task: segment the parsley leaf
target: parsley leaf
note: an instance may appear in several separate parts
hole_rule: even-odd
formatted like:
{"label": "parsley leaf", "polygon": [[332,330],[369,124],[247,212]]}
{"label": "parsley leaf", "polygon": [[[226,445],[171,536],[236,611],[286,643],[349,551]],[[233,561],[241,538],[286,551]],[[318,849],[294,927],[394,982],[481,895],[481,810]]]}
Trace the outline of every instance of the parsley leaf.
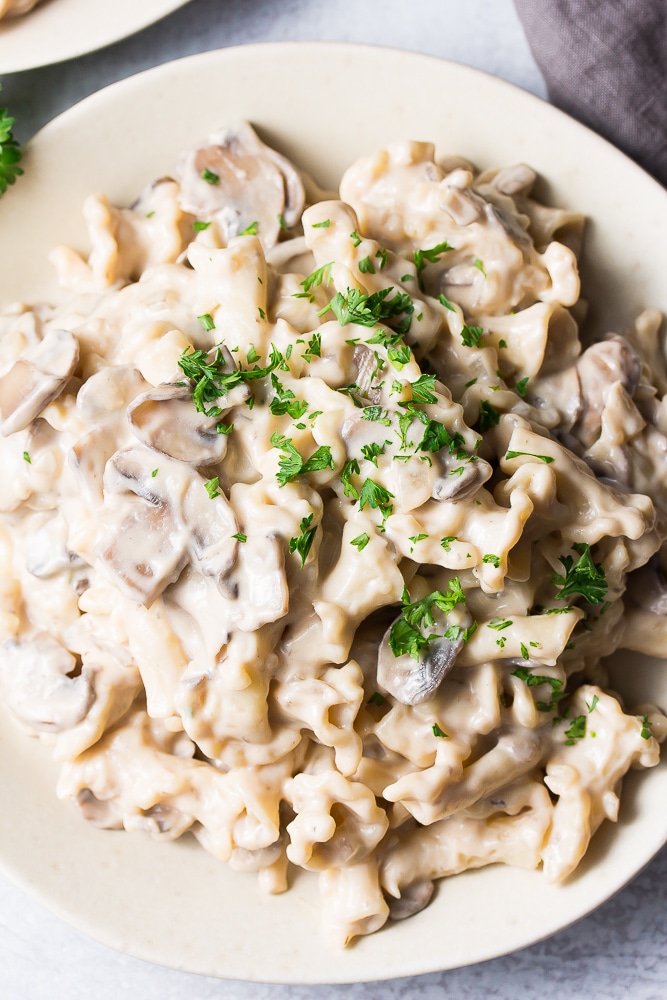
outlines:
{"label": "parsley leaf", "polygon": [[209,480],[204,483],[205,488],[210,499],[214,499],[216,497],[221,495],[221,491],[219,488],[219,479],[220,478],[216,477]]}
{"label": "parsley leaf", "polygon": [[501,415],[487,400],[480,400],[479,429],[481,433],[498,425]]}
{"label": "parsley leaf", "polygon": [[352,459],[346,462],[341,474],[341,480],[343,487],[344,495],[353,500],[359,500],[359,492],[351,481],[351,475],[360,473],[359,463],[356,459]]}
{"label": "parsley leaf", "polygon": [[327,468],[335,469],[335,465],[329,446],[320,446],[305,462],[291,440],[275,431],[270,440],[272,444],[283,452],[279,460],[279,471],[276,477],[280,485],[284,486],[298,475],[321,470]]}
{"label": "parsley leaf", "polygon": [[208,183],[214,186],[220,184],[220,179],[219,175],[211,171],[206,167],[201,173],[201,178]]}
{"label": "parsley leaf", "polygon": [[482,559],[482,563],[487,564],[492,564],[495,568],[499,568],[500,564],[500,559],[498,555],[492,554],[485,554]]}
{"label": "parsley leaf", "polygon": [[434,375],[422,374],[418,379],[411,383],[413,400],[416,403],[432,404],[437,402],[437,397],[433,390],[435,386],[436,376]]}
{"label": "parsley leaf", "polygon": [[557,574],[553,577],[553,582],[561,587],[557,598],[563,600],[575,594],[580,594],[589,604],[599,604],[605,600],[608,589],[607,580],[602,565],[594,563],[590,551],[590,545],[586,544],[572,546],[580,554],[576,563],[573,556],[562,556],[560,560],[566,571],[565,577]]}
{"label": "parsley leaf", "polygon": [[301,568],[303,568],[314,538],[318,526],[311,527],[314,515],[311,511],[311,514],[301,520],[300,525],[300,535],[289,539],[289,552],[292,553],[296,551],[301,558]]}
{"label": "parsley leaf", "polygon": [[22,157],[22,152],[12,133],[12,127],[15,122],[15,118],[11,117],[6,108],[0,108],[0,195],[4,194],[9,186],[15,183],[17,177],[23,174],[23,170],[17,165]]}
{"label": "parsley leaf", "polygon": [[484,332],[482,327],[470,326],[464,323],[461,333],[461,339],[464,346],[471,347],[481,347],[480,343]]}
{"label": "parsley leaf", "polygon": [[429,249],[418,250],[414,252],[414,262],[416,267],[418,283],[420,290],[423,290],[423,285],[421,273],[426,266],[427,262],[436,263],[445,252],[455,249],[446,240]]}
{"label": "parsley leaf", "polygon": [[572,745],[579,739],[583,738],[586,733],[586,715],[579,715],[573,719],[571,724],[565,732],[566,738],[566,745]]}
{"label": "parsley leaf", "polygon": [[389,636],[389,645],[396,658],[407,653],[412,659],[419,660],[421,651],[427,648],[432,640],[439,635],[435,633],[425,636],[422,629],[435,627],[434,607],[448,615],[457,605],[465,603],[466,599],[458,576],[449,581],[447,592],[435,591],[418,601],[410,603],[407,587],[403,591],[401,616],[391,626]]}
{"label": "parsley leaf", "polygon": [[441,738],[448,738],[448,734],[439,727],[438,723],[433,723],[432,729],[434,736]]}
{"label": "parsley leaf", "polygon": [[443,447],[448,447],[450,454],[453,454],[457,449],[462,448],[465,442],[461,434],[458,431],[451,435],[443,424],[438,421],[430,419],[426,425],[423,438],[419,445],[419,450],[434,453],[439,452]]}
{"label": "parsley leaf", "polygon": [[294,393],[290,389],[285,389],[275,374],[271,372],[271,384],[276,394],[275,398],[271,401],[269,408],[271,413],[277,416],[288,414],[292,419],[297,420],[301,418],[307,410],[309,406],[308,401],[302,400],[297,400]]}
{"label": "parsley leaf", "polygon": [[[389,299],[393,286],[370,294],[348,287],[346,296],[339,291],[325,309],[321,310],[320,316],[331,309],[342,326],[352,323],[370,327],[374,326],[379,322],[385,322],[403,334],[409,330],[414,304],[408,293],[397,292]],[[392,324],[390,320],[396,320],[400,315],[404,318],[397,323]]]}
{"label": "parsley leaf", "polygon": [[395,497],[392,493],[372,479],[368,478],[363,482],[359,497],[359,503],[361,511],[367,505],[374,509],[380,509],[384,517],[389,516],[394,508],[390,501]]}
{"label": "parsley leaf", "polygon": [[258,221],[254,221],[248,225],[248,226],[238,233],[239,236],[250,235],[257,235],[259,222]]}
{"label": "parsley leaf", "polygon": [[555,459],[551,456],[524,452],[522,451],[514,451],[508,450],[505,455],[506,460],[510,460],[517,457],[524,456],[538,459],[542,461],[546,464],[551,464]]}
{"label": "parsley leaf", "polygon": [[378,463],[377,459],[379,455],[383,455],[385,452],[385,445],[374,442],[361,447],[362,454],[365,459],[371,462],[377,467]]}
{"label": "parsley leaf", "polygon": [[363,551],[363,550],[368,544],[370,540],[368,533],[362,533],[355,538],[350,541],[350,544],[356,546],[359,552]]}

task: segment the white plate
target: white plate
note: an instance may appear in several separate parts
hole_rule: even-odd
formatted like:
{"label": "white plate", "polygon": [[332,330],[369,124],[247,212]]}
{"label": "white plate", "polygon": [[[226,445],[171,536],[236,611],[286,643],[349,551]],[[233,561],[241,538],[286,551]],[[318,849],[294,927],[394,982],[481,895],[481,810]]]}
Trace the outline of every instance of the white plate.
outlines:
{"label": "white plate", "polygon": [[189,0],[44,0],[40,5],[24,16],[0,19],[0,73],[10,73],[59,62],[93,51],[126,37],[155,22],[185,4]]}
{"label": "white plate", "polygon": [[[129,203],[149,180],[167,173],[182,150],[221,124],[246,116],[266,139],[311,172],[325,186],[334,186],[344,166],[357,156],[396,138],[435,139],[440,149],[461,153],[485,167],[525,160],[549,178],[549,193],[556,204],[584,210],[591,218],[584,278],[598,329],[624,327],[645,304],[667,309],[667,193],[607,143],[537,99],[476,71],[426,57],[380,49],[332,44],[255,45],[205,54],[160,67],[104,90],[54,121],[29,145],[23,178],[0,202],[0,306],[14,299],[55,295],[46,253],[63,240],[85,249],[85,233],[78,209],[85,193],[105,190],[114,202]],[[210,975],[258,981],[313,983],[370,980],[456,967],[503,954],[550,935],[600,905],[641,869],[667,840],[667,766],[627,779],[619,824],[602,826],[577,876],[561,887],[547,886],[540,873],[493,867],[442,881],[433,904],[411,920],[390,926],[344,952],[331,951],[320,939],[316,879],[302,873],[285,896],[263,897],[254,877],[233,873],[186,838],[176,843],[155,843],[144,835],[100,831],[83,822],[70,806],[54,800],[55,766],[48,762],[48,750],[7,723],[0,728],[0,861],[9,875],[62,917],[109,945],[158,963]],[[667,668],[622,654],[616,685],[634,700],[652,700],[667,707]]]}

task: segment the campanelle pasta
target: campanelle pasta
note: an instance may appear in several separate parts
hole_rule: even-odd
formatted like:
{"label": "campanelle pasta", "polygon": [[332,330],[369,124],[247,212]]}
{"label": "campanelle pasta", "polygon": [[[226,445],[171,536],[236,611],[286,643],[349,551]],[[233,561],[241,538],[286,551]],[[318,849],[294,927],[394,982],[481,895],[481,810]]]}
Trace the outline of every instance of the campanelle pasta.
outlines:
{"label": "campanelle pasta", "polygon": [[655,705],[624,706],[607,684],[600,658],[623,646],[666,655],[664,564],[667,369],[657,313],[645,312],[632,331],[583,347],[578,333],[580,216],[540,205],[530,196],[535,174],[525,165],[477,174],[463,159],[436,159],[429,143],[401,142],[353,164],[341,180],[340,198],[327,195],[241,123],[185,155],[174,175],[151,184],[131,209],[113,207],[102,195],[84,203],[92,248],[87,258],[61,247],[52,256],[67,294],[59,306],[17,304],[0,322],[2,642],[0,694],[18,719],[48,744],[62,767],[57,791],[94,823],[173,839],[190,830],[208,851],[237,870],[256,872],[269,893],[286,889],[290,864],[319,873],[325,930],[338,945],[426,907],[436,879],[494,862],[537,869],[554,881],[573,873],[602,819],[616,819],[620,781],[630,767],[656,765],[667,720]]}

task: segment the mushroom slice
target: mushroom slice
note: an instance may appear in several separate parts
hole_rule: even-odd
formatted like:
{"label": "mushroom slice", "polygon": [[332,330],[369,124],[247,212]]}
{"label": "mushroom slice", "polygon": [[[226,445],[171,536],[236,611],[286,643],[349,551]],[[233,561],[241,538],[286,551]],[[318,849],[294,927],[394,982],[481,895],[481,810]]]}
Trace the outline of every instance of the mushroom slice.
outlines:
{"label": "mushroom slice", "polygon": [[401,888],[401,894],[399,898],[395,898],[387,894],[385,896],[389,909],[390,917],[394,920],[401,920],[410,917],[424,909],[429,903],[432,897],[434,889],[434,882],[424,878]]}
{"label": "mushroom slice", "polygon": [[[489,479],[492,473],[492,468],[485,460],[477,458],[462,466],[459,460],[453,461],[454,456],[447,456],[448,461],[444,461],[444,453],[439,453],[438,458],[443,467],[443,474],[437,477],[433,483],[432,494],[433,499],[440,501],[460,501],[466,499],[480,486]],[[463,469],[462,473],[457,472],[459,468]]]}
{"label": "mushroom slice", "polygon": [[[453,667],[464,642],[464,632],[466,625],[462,624],[455,630],[457,638],[448,638],[443,634],[449,630],[445,615],[435,614],[435,623],[438,633],[420,653],[419,658],[415,659],[408,652],[396,656],[389,645],[390,634],[395,623],[386,631],[378,651],[377,672],[377,680],[379,685],[395,697],[401,704],[414,706],[423,703],[434,695],[445,676]],[[469,615],[466,624],[470,624]]]}
{"label": "mushroom slice", "polygon": [[374,353],[367,345],[359,344],[354,347],[353,360],[357,367],[357,376],[355,381],[359,388],[360,395],[367,399],[373,404],[379,404],[382,398],[381,389],[377,387],[372,387],[371,383],[377,370],[377,361]]}
{"label": "mushroom slice", "polygon": [[583,410],[575,429],[577,435],[586,447],[590,447],[601,430],[601,416],[604,408],[606,392],[613,383],[620,382],[629,395],[633,395],[641,376],[641,360],[628,341],[618,335],[611,335],[604,340],[590,346],[579,358],[576,365],[580,380],[583,399]]}
{"label": "mushroom slice", "polygon": [[266,249],[278,243],[282,224],[288,228],[298,224],[305,202],[305,193],[301,176],[291,162],[264,144],[247,122],[241,122],[211,136],[210,144],[186,154],[180,165],[181,203],[184,210],[198,216],[215,217],[222,235],[226,242],[257,222],[257,234]]}
{"label": "mushroom slice", "polygon": [[59,395],[75,368],[79,357],[79,345],[75,336],[67,330],[51,330],[47,334],[29,358],[19,358],[0,379],[0,431],[4,437],[24,429]]}
{"label": "mushroom slice", "polygon": [[135,436],[145,445],[178,461],[196,466],[217,464],[225,457],[228,439],[227,435],[219,432],[218,427],[222,414],[212,417],[198,411],[193,404],[191,388],[187,385],[165,384],[140,395],[128,406],[127,416]]}
{"label": "mushroom slice", "polygon": [[150,469],[154,459],[150,451],[137,448],[116,453],[108,462],[104,477],[106,499],[115,494],[121,494],[120,502],[106,505],[112,511],[110,528],[97,549],[102,564],[111,574],[122,592],[137,602],[149,607],[168,585],[177,579],[187,560],[188,535],[181,523],[170,493],[175,485],[169,481],[169,472]]}
{"label": "mushroom slice", "polygon": [[77,676],[71,676],[77,667],[75,657],[49,634],[40,631],[30,640],[4,643],[0,660],[0,683],[6,702],[19,719],[36,731],[61,732],[72,728],[85,718],[95,698],[91,677],[85,670]]}

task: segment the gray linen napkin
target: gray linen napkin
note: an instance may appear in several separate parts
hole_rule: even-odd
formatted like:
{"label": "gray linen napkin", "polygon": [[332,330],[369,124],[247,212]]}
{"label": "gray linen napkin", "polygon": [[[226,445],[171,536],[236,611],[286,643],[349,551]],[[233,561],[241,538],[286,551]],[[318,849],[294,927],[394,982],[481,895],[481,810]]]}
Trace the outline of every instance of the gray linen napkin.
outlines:
{"label": "gray linen napkin", "polygon": [[615,144],[667,186],[667,0],[514,0],[533,54],[545,78],[550,101]]}

